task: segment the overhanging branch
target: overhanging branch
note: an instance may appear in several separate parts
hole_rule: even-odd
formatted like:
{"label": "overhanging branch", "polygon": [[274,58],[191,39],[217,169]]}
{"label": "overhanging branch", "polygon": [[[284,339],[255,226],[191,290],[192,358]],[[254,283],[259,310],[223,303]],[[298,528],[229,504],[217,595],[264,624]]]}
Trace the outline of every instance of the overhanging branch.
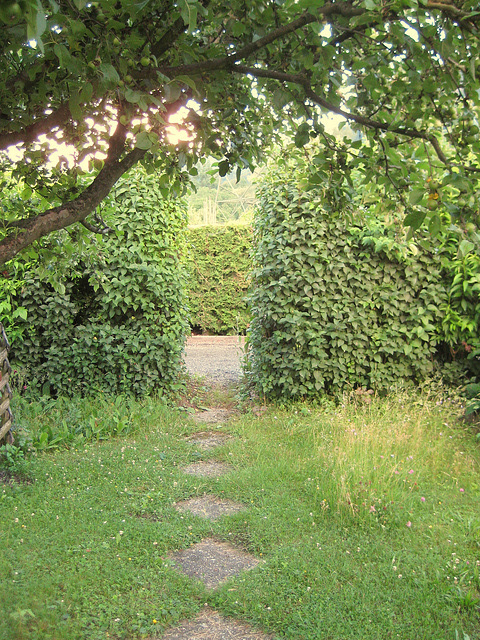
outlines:
{"label": "overhanging branch", "polygon": [[[348,112],[337,106],[331,103],[314,91],[311,87],[309,78],[303,74],[291,74],[274,70],[252,68],[242,65],[234,65],[232,71],[238,73],[277,80],[281,82],[293,83],[299,85],[303,88],[306,98],[329,111],[337,114],[345,118],[346,120],[354,122],[367,128],[394,133],[412,138],[421,139],[430,143],[433,147],[438,157],[443,164],[451,166],[452,162],[447,158],[441,148],[437,138],[431,133],[419,131],[413,128],[399,127],[392,128],[389,124],[366,117],[359,114],[355,114]],[[471,168],[468,170],[475,170],[477,169]]]}
{"label": "overhanging branch", "polygon": [[0,150],[4,150],[13,145],[22,143],[26,145],[30,144],[41,135],[49,133],[53,128],[63,126],[67,120],[71,118],[70,110],[68,104],[63,104],[50,114],[40,119],[18,131],[11,131],[0,134]]}
{"label": "overhanging branch", "polygon": [[[180,75],[197,75],[203,72],[210,72],[216,70],[226,70],[239,61],[244,60],[260,50],[309,24],[321,21],[330,16],[335,15],[346,17],[353,17],[365,14],[365,9],[352,6],[351,2],[343,2],[333,3],[329,2],[318,10],[315,15],[307,11],[294,20],[273,30],[264,36],[229,55],[205,60],[197,63],[175,66],[160,66],[153,70],[169,77],[174,77]],[[148,77],[153,72],[149,70],[143,74]]]}
{"label": "overhanging branch", "polygon": [[[110,141],[108,155],[103,168],[92,183],[74,200],[48,210],[39,215],[32,218],[16,222],[16,229],[0,242],[0,264],[3,264],[12,258],[20,251],[38,239],[52,232],[66,227],[77,222],[82,222],[102,201],[106,197],[117,180],[141,159],[147,151],[136,148],[129,152],[123,159],[119,159],[124,147],[126,128],[119,124]],[[21,226],[21,230],[17,229]]]}

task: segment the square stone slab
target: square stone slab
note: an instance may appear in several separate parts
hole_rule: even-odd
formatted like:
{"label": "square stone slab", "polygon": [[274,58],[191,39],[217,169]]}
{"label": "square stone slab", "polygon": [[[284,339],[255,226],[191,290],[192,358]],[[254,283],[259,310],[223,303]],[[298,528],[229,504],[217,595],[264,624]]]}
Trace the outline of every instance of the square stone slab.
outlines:
{"label": "square stone slab", "polygon": [[203,611],[193,621],[185,621],[175,628],[168,631],[162,636],[162,640],[269,640],[273,640],[273,637],[254,630],[249,626],[238,621],[224,618],[217,612],[205,607]]}
{"label": "square stone slab", "polygon": [[225,443],[225,442],[233,437],[218,431],[204,431],[202,432],[195,433],[187,437],[188,442],[197,446],[203,450],[210,450]]}
{"label": "square stone slab", "polygon": [[187,549],[173,553],[169,556],[184,574],[202,581],[210,589],[214,589],[232,577],[237,575],[243,571],[251,569],[258,565],[260,560],[242,550],[238,549],[226,542],[221,542],[214,539],[206,539],[201,542],[193,545]]}
{"label": "square stone slab", "polygon": [[183,512],[189,511],[194,515],[213,521],[218,519],[223,516],[228,515],[241,511],[246,508],[243,504],[237,503],[226,499],[222,499],[211,495],[205,495],[201,497],[196,497],[176,504],[176,509]]}
{"label": "square stone slab", "polygon": [[227,473],[234,468],[230,465],[226,463],[212,461],[201,462],[193,463],[181,469],[183,472],[192,475],[211,477],[218,477]]}

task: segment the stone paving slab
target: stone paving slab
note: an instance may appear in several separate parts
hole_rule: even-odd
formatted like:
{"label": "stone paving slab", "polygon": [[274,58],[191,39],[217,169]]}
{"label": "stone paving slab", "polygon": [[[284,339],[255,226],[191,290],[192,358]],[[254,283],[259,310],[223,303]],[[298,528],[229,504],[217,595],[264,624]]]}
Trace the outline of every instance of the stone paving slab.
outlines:
{"label": "stone paving slab", "polygon": [[207,451],[224,444],[224,443],[233,438],[228,434],[226,434],[219,431],[204,431],[202,432],[194,433],[187,437],[188,442],[197,446],[202,450]]}
{"label": "stone paving slab", "polygon": [[233,466],[226,463],[213,461],[200,461],[202,462],[191,463],[180,470],[187,474],[208,477],[219,477],[233,470]]}
{"label": "stone paving slab", "polygon": [[217,612],[207,607],[205,607],[195,619],[191,621],[185,621],[175,628],[168,631],[162,636],[162,640],[273,640],[273,636],[264,634],[251,628],[250,626],[235,620],[224,618]]}
{"label": "stone paving slab", "polygon": [[239,512],[245,509],[245,505],[210,495],[203,496],[190,499],[176,504],[175,508],[180,511],[185,512],[189,512],[202,518],[214,521],[224,516]]}
{"label": "stone paving slab", "polygon": [[186,549],[173,553],[169,556],[185,575],[202,581],[208,589],[214,589],[231,578],[246,570],[251,569],[258,565],[261,561],[245,551],[241,550],[226,542],[222,542],[209,538]]}

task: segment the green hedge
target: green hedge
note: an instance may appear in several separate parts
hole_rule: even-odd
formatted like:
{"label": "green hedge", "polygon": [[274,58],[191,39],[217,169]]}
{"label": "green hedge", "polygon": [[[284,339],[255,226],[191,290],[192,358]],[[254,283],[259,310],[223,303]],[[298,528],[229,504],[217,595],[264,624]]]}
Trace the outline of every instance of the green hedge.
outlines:
{"label": "green hedge", "polygon": [[245,332],[250,320],[250,315],[246,301],[248,286],[247,278],[251,268],[251,257],[252,229],[248,226],[206,226],[188,229],[189,258],[188,263],[189,280],[188,291],[192,329],[201,333],[231,335]]}
{"label": "green hedge", "polygon": [[267,396],[296,397],[315,396],[324,391],[340,392],[348,388],[359,387],[387,390],[401,381],[420,381],[432,374],[445,346],[442,325],[448,301],[448,286],[443,265],[447,249],[433,241],[423,247],[396,242],[384,229],[369,231],[349,225],[341,215],[324,212],[322,189],[303,192],[294,181],[278,171],[261,190],[256,218],[253,289],[250,299],[253,317],[248,340],[250,354],[249,371],[253,381]]}
{"label": "green hedge", "polygon": [[[70,255],[64,250],[55,260],[51,257],[25,274],[23,290],[17,297],[16,303],[28,311],[27,320],[18,321],[21,338],[14,341],[11,358],[14,368],[22,371],[26,386],[56,394],[71,395],[102,391],[114,394],[123,393],[141,396],[155,391],[168,394],[177,387],[182,364],[182,352],[188,324],[185,291],[185,275],[182,265],[185,244],[186,210],[175,202],[163,199],[155,177],[139,172],[116,188],[104,213],[106,218],[115,217],[115,233],[104,238],[97,237],[82,249],[78,241]],[[61,248],[66,236],[59,233],[53,240]]]}

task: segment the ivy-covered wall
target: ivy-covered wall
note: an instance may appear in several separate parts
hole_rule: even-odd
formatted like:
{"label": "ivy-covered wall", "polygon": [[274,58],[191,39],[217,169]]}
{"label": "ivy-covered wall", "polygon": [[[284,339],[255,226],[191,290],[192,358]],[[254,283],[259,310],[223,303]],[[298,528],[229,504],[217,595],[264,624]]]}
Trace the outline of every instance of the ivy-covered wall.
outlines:
{"label": "ivy-covered wall", "polygon": [[190,310],[190,322],[193,330],[201,333],[225,335],[244,334],[250,321],[250,315],[246,301],[248,286],[248,276],[251,270],[251,257],[252,231],[251,226],[205,226],[189,229],[187,237],[189,250],[188,267],[189,278],[188,287],[188,294]]}
{"label": "ivy-covered wall", "polygon": [[11,354],[14,368],[21,371],[26,385],[51,393],[67,395],[92,393],[98,391],[114,394],[123,393],[141,396],[154,391],[167,394],[176,388],[182,364],[182,351],[188,326],[185,287],[184,257],[185,245],[186,211],[178,202],[164,198],[160,192],[157,179],[139,171],[133,178],[124,181],[115,189],[104,213],[107,223],[110,215],[115,216],[115,233],[104,237],[97,236],[83,246],[78,240],[72,248],[64,231],[51,239],[53,253],[25,274],[22,290],[17,296],[16,304],[27,310],[26,320],[16,320],[20,337],[15,340]]}
{"label": "ivy-covered wall", "polygon": [[295,397],[314,396],[326,390],[337,393],[347,388],[359,387],[387,390],[404,380],[419,381],[431,375],[446,350],[442,325],[449,302],[449,288],[443,265],[446,248],[432,239],[423,246],[397,242],[383,228],[373,232],[347,223],[344,216],[324,211],[321,189],[302,191],[293,178],[277,173],[261,188],[255,227],[255,245],[252,293],[250,299],[253,317],[249,333],[250,377],[267,396]]}

